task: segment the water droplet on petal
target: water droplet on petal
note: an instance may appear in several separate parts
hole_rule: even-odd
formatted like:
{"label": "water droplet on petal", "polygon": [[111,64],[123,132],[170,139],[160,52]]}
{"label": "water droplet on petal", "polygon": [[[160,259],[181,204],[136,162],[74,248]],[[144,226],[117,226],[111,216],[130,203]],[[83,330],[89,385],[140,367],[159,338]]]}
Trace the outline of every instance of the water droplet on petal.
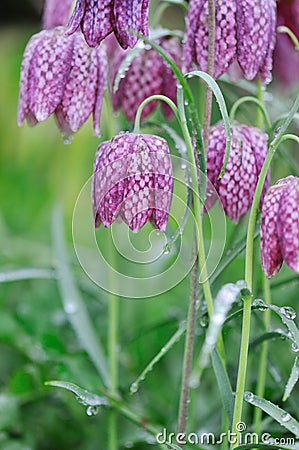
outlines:
{"label": "water droplet on petal", "polygon": [[63,133],[63,141],[65,145],[70,145],[72,143],[73,137],[73,136],[64,135]]}

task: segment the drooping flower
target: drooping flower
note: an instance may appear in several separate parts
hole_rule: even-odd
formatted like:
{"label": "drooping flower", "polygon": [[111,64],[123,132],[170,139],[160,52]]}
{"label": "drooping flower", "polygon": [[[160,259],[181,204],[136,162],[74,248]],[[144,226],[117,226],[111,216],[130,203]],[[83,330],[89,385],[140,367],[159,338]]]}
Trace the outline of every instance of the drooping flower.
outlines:
{"label": "drooping flower", "polygon": [[172,196],[173,181],[172,174],[172,165],[167,142],[160,137],[152,135],[127,133],[120,133],[111,140],[102,143],[97,150],[94,164],[92,197],[95,226],[99,227],[102,222],[105,227],[110,226],[117,218],[123,221],[136,233],[149,220],[154,227],[162,231],[166,229]]}
{"label": "drooping flower", "polygon": [[[207,174],[210,181],[212,183],[218,194],[225,212],[232,221],[237,223],[242,216],[248,211],[251,205],[261,169],[267,153],[267,144],[268,136],[259,129],[249,126],[236,123],[231,127],[231,146],[230,155],[224,175],[219,179],[218,177],[224,161],[226,138],[223,122],[219,122],[210,129],[209,142],[207,157]],[[207,196],[206,209],[210,208],[214,202],[214,197],[210,198],[207,192]],[[269,173],[263,189],[262,202],[269,180]]]}
{"label": "drooping flower", "polygon": [[62,26],[49,30],[45,30],[33,36],[28,43],[24,53],[21,70],[18,115],[18,125],[22,124],[26,118],[30,126],[47,119],[53,113],[55,113],[58,125],[64,134],[69,135],[77,131],[93,112],[93,124],[95,134],[100,135],[99,122],[104,87],[107,75],[107,64],[105,52],[102,48],[92,49],[88,47],[79,33],[77,33],[70,37],[65,35],[65,30]]}
{"label": "drooping flower", "polygon": [[[276,5],[275,0],[216,0],[216,25],[214,71],[214,77],[217,78],[226,72],[234,61],[237,61],[246,79],[252,80],[258,75],[263,82],[269,82],[271,78],[272,60],[272,55],[275,43]],[[185,70],[191,70],[193,65],[202,70],[207,71],[208,51],[208,0],[191,0],[189,9],[186,19],[186,27],[185,44],[183,49]]]}
{"label": "drooping flower", "polygon": [[124,49],[128,47],[134,47],[138,38],[132,32],[148,35],[148,16],[149,0],[77,0],[74,11],[70,19],[67,29],[67,33],[71,34],[75,32],[80,26],[87,43],[92,47],[96,46],[107,36],[113,32],[120,44]]}
{"label": "drooping flower", "polygon": [[[283,33],[277,33],[277,41],[273,56],[273,71],[281,85],[285,87],[294,85],[299,82],[299,54],[289,36]],[[296,36],[299,40],[299,0],[279,0],[277,3],[277,26],[287,26]]]}
{"label": "drooping flower", "polygon": [[69,17],[72,4],[73,0],[46,0],[45,2],[43,16],[43,29],[50,29],[59,26],[65,26],[67,23]]}
{"label": "drooping flower", "polygon": [[[147,97],[158,94],[165,95],[176,103],[176,89],[177,81],[172,71],[162,58],[152,49],[143,48],[133,59],[128,68],[123,74],[115,93],[112,92],[112,101],[114,110],[122,109],[127,118],[133,123],[137,110],[139,106]],[[111,92],[120,66],[127,54],[127,51],[123,51],[117,44],[113,38],[108,39],[108,53],[113,55],[109,63],[111,84]],[[156,42],[170,55],[178,67],[181,67],[181,45],[179,39],[175,37],[163,37]],[[149,115],[156,109],[158,101],[152,101],[146,105],[142,113],[142,120]],[[162,102],[162,111],[166,119],[170,120],[173,114],[171,109],[166,103]]]}
{"label": "drooping flower", "polygon": [[280,180],[270,188],[265,197],[262,212],[260,235],[260,247],[262,268],[267,277],[272,277],[278,273],[284,260],[289,267],[299,274],[299,177],[289,176]]}

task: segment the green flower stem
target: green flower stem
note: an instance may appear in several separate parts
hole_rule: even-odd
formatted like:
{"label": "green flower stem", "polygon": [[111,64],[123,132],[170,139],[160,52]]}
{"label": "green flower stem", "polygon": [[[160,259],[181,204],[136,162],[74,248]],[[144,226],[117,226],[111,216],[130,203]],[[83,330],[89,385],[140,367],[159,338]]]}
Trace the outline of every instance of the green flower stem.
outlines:
{"label": "green flower stem", "polygon": [[286,134],[281,138],[280,143],[281,143],[288,140],[292,140],[296,142],[298,145],[299,143],[299,137],[297,135],[291,134]]}
{"label": "green flower stem", "polygon": [[[191,174],[193,193],[194,212],[195,216],[196,226],[195,234],[197,255],[198,259],[192,270],[191,279],[191,288],[187,323],[187,327],[184,356],[182,383],[178,419],[178,433],[185,433],[187,416],[189,395],[189,386],[192,362],[193,355],[196,312],[196,300],[198,272],[199,271],[201,281],[209,315],[212,316],[214,311],[213,303],[205,261],[205,254],[202,223],[202,212],[203,206],[200,201],[197,167],[194,154],[193,147],[188,128],[184,108],[184,102],[182,88],[178,88],[178,108],[181,128],[186,145],[188,157],[191,164]],[[196,277],[196,285],[193,283]]]}
{"label": "green flower stem", "polygon": [[157,100],[163,101],[167,103],[174,113],[175,116],[179,123],[180,119],[178,109],[172,100],[171,100],[167,97],[163,95],[153,95],[144,100],[139,106],[137,112],[136,112],[134,128],[133,132],[136,134],[140,134],[140,125],[142,112],[145,106],[152,101]]}
{"label": "green flower stem", "polygon": [[271,128],[271,121],[268,113],[263,104],[260,100],[255,97],[249,96],[244,96],[236,101],[233,105],[230,111],[230,119],[231,121],[235,120],[236,113],[238,108],[244,103],[249,102],[255,103],[259,108],[265,120],[268,132],[270,132]]}
{"label": "green flower stem", "polygon": [[[118,340],[119,318],[119,298],[114,294],[111,291],[108,298],[108,349],[109,389],[111,395],[117,395],[118,387]],[[117,416],[116,410],[113,408],[108,414],[108,450],[118,450]],[[109,283],[112,289],[115,289],[117,282],[114,271],[117,267],[117,254],[112,242],[110,242],[109,249],[111,265],[112,269],[109,274],[110,278]],[[107,116],[108,131],[111,139],[115,134],[115,127],[113,117],[113,112],[110,98],[106,90],[105,97],[105,101]]]}
{"label": "green flower stem", "polygon": [[288,27],[284,26],[279,26],[277,30],[280,33],[284,33],[288,34],[288,35],[291,39],[294,44],[297,51],[299,52],[299,42],[296,36]]}
{"label": "green flower stem", "polygon": [[[270,143],[269,150],[264,162],[258,181],[254,196],[249,219],[247,235],[246,248],[245,275],[245,281],[250,292],[252,292],[253,253],[254,234],[257,212],[263,187],[271,161],[279,144],[280,144],[287,129],[299,107],[299,93],[285,121],[282,125],[274,140]],[[237,383],[233,423],[233,432],[237,432],[237,424],[241,421],[242,415],[243,398],[245,387],[247,360],[249,341],[251,310],[251,302],[252,296],[247,295],[244,299],[243,319],[241,345]],[[236,441],[232,446],[232,449],[237,448],[238,444]]]}
{"label": "green flower stem", "polygon": [[[263,398],[264,397],[266,380],[267,368],[268,342],[267,340],[261,344],[261,352],[260,356],[258,378],[257,387],[257,391],[256,395]],[[255,408],[254,413],[254,430],[258,435],[261,434],[262,429],[261,428],[262,410],[258,408]],[[271,298],[270,285],[269,281],[265,275],[263,275],[263,281],[264,303],[271,304]],[[264,313],[264,319],[265,331],[269,330],[270,322],[270,309],[267,309]]]}

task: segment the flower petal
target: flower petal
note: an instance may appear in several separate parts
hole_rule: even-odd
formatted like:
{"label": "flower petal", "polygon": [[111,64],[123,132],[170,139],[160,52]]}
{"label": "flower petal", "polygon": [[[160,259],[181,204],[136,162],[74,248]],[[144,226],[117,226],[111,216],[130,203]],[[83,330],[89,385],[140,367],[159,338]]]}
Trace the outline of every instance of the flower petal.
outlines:
{"label": "flower petal", "polygon": [[283,258],[289,267],[297,273],[299,273],[299,179],[295,177],[288,177],[284,180],[289,183],[282,193],[278,213],[277,231],[280,243]]}
{"label": "flower petal", "polygon": [[28,90],[29,73],[31,61],[37,46],[40,40],[46,32],[41,32],[37,34],[32,36],[27,45],[24,52],[21,68],[20,80],[19,97],[18,109],[17,122],[20,127],[23,123],[26,118],[32,126],[38,122],[31,112],[29,106],[29,98],[30,98]]}
{"label": "flower petal", "polygon": [[71,68],[73,44],[73,39],[64,35],[64,30],[61,26],[52,30],[47,30],[39,33],[40,38],[36,46],[30,62],[28,77],[28,99],[30,109],[38,121],[42,121],[49,117],[55,110],[63,97],[66,84]]}
{"label": "flower petal", "polygon": [[113,11],[111,18],[114,32],[118,41],[123,48],[132,47],[137,43],[138,37],[133,35],[132,32],[148,35],[148,12],[149,0],[114,0],[113,5]]}
{"label": "flower petal", "polygon": [[112,32],[111,17],[111,0],[77,0],[76,6],[73,14],[69,22],[66,32],[70,34],[75,32],[80,24],[87,44],[92,47],[96,47],[106,36]]}
{"label": "flower petal", "polygon": [[46,0],[43,15],[43,29],[50,29],[58,26],[62,26],[66,25],[70,12],[73,0]]}
{"label": "flower petal", "polygon": [[[269,66],[272,45],[273,31],[273,26],[275,29],[275,22],[273,22],[273,4],[272,0],[237,0],[237,53],[238,61],[243,71],[245,77],[250,80],[254,79],[258,73],[262,69],[269,54],[269,60],[267,60],[267,66]],[[263,77],[265,77],[269,67],[265,71]]]}
{"label": "flower petal", "polygon": [[265,274],[269,278],[277,274],[281,267],[283,261],[280,243],[277,230],[279,207],[282,195],[288,184],[282,180],[281,180],[269,189],[265,197],[262,210],[260,233],[260,252],[262,265],[262,269]]}

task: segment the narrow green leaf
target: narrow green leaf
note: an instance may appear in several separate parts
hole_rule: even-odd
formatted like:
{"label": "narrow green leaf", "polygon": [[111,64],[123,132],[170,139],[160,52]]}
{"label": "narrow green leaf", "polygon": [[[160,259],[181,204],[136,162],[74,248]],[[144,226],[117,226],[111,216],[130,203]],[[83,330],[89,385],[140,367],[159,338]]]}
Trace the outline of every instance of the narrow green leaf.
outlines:
{"label": "narrow green leaf", "polygon": [[24,268],[23,269],[19,269],[11,271],[4,272],[0,272],[0,283],[25,280],[32,279],[55,279],[55,271],[52,269],[25,268]]}
{"label": "narrow green leaf", "polygon": [[259,408],[265,412],[275,420],[282,426],[289,430],[291,432],[299,439],[299,423],[287,412],[281,408],[267,400],[263,398],[257,396],[250,392],[244,392],[244,400],[253,405]]}
{"label": "narrow green leaf", "polygon": [[184,321],[180,326],[176,332],[167,343],[165,346],[163,346],[159,353],[155,356],[145,368],[135,381],[131,384],[130,391],[132,395],[138,391],[140,382],[144,381],[147,375],[162,358],[164,355],[166,353],[173,347],[176,342],[178,342],[181,337],[185,332],[186,330],[186,325]]}
{"label": "narrow green leaf", "polygon": [[289,397],[294,387],[298,380],[299,376],[299,359],[298,355],[295,359],[293,367],[288,381],[286,385],[284,394],[283,399],[283,401],[286,401]]}
{"label": "narrow green leaf", "polygon": [[44,384],[47,386],[59,387],[67,390],[75,394],[78,400],[82,405],[87,406],[106,406],[110,404],[105,397],[101,397],[86,390],[80,387],[75,384],[68,382],[59,381],[55,380],[47,381]]}
{"label": "narrow green leaf", "polygon": [[233,418],[234,402],[234,398],[232,388],[228,376],[227,372],[224,366],[217,349],[214,349],[211,355],[212,363],[218,386],[222,402],[230,423],[232,423]]}
{"label": "narrow green leaf", "polygon": [[62,215],[61,209],[57,206],[54,210],[53,215],[53,240],[56,257],[56,266],[58,279],[58,283],[65,312],[78,338],[92,361],[103,381],[105,385],[109,384],[108,372],[107,367],[107,362],[100,342],[95,332],[94,327],[87,310],[78,290],[69,266],[66,245],[63,234]]}
{"label": "narrow green leaf", "polygon": [[231,141],[230,121],[225,101],[222,93],[218,85],[212,77],[206,73],[201,71],[193,71],[186,74],[185,77],[189,78],[193,76],[196,76],[204,80],[211,90],[212,90],[218,104],[222,117],[224,123],[226,138],[226,147],[224,160],[222,168],[220,172],[219,177],[220,177],[224,174],[227,163],[229,158]]}

